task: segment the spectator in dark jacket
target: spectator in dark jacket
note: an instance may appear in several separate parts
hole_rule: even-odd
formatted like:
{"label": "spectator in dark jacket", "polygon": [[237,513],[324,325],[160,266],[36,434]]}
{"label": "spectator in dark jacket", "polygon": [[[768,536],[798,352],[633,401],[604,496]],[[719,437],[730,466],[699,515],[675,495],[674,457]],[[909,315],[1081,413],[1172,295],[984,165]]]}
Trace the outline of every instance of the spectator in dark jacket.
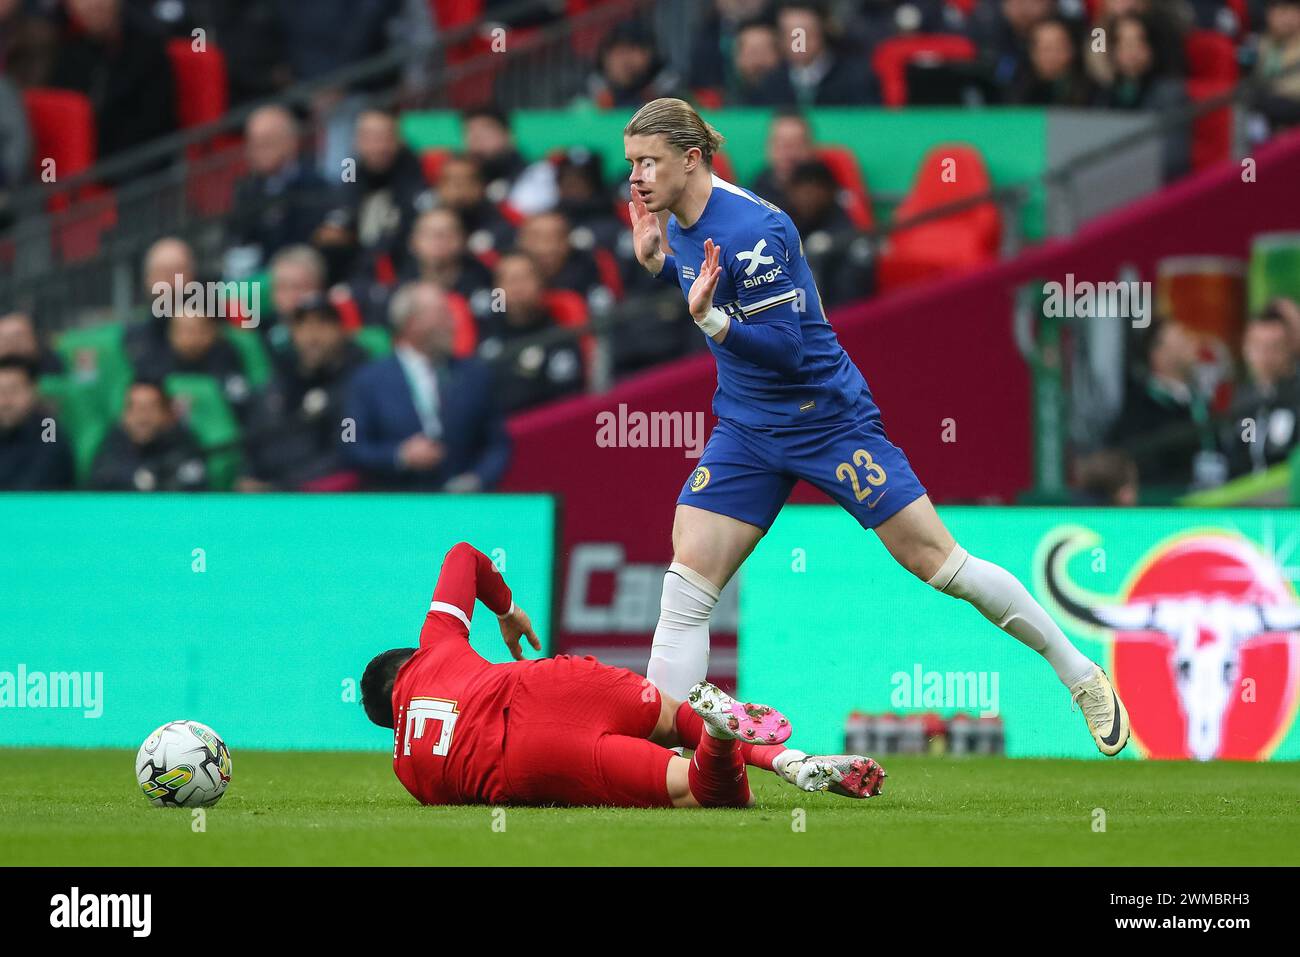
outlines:
{"label": "spectator in dark jacket", "polygon": [[[1154,117],[1185,106],[1188,102],[1184,81],[1163,63],[1153,42],[1153,28],[1146,18],[1131,15],[1118,17],[1111,23],[1108,30],[1110,57],[1114,78],[1100,96],[1099,105],[1114,109],[1149,112]],[[1191,165],[1191,133],[1189,124],[1181,123],[1166,129],[1163,146],[1163,170],[1166,181],[1176,178],[1189,170]]]}
{"label": "spectator in dark jacket", "polygon": [[777,25],[778,39],[785,65],[776,71],[755,91],[753,102],[760,105],[796,105],[802,107],[834,105],[866,105],[880,103],[879,83],[863,58],[834,49],[827,34],[826,14],[819,4],[809,2],[784,4],[778,12]]}
{"label": "spectator in dark jacket", "polygon": [[565,216],[574,229],[590,231],[594,245],[612,250],[628,230],[615,214],[611,195],[605,188],[602,162],[599,154],[583,147],[575,147],[567,151],[556,167],[557,204],[554,208]]}
{"label": "spectator in dark jacket", "polygon": [[34,369],[23,359],[9,355],[0,359],[0,491],[29,491],[70,488],[73,482],[73,467],[70,443],[50,413],[38,405]]}
{"label": "spectator in dark jacket", "polygon": [[50,17],[30,15],[23,0],[0,0],[0,71],[20,88],[48,86],[58,54],[59,29]]}
{"label": "spectator in dark jacket", "polygon": [[89,487],[100,490],[131,491],[193,491],[206,489],[208,484],[205,458],[193,435],[178,422],[173,402],[157,381],[138,380],[128,389],[120,422],[108,434],[96,455],[89,482]]}
{"label": "spectator in dark jacket", "polygon": [[492,249],[500,250],[509,248],[513,244],[514,228],[499,210],[496,204],[487,197],[484,174],[477,161],[466,155],[450,156],[443,163],[437,180],[437,202],[455,211],[460,217],[468,238],[469,249],[477,254]]}
{"label": "spectator in dark jacket", "polygon": [[[148,305],[143,320],[128,323],[124,335],[124,347],[129,361],[137,367],[149,357],[165,352],[168,347],[169,320],[173,302],[185,299],[184,292],[188,283],[196,279],[196,267],[192,249],[184,240],[174,237],[163,237],[153,243],[145,253],[142,269],[142,297]],[[181,295],[177,296],[172,291],[160,296],[164,287],[168,290],[180,290]]]}
{"label": "spectator in dark jacket", "polygon": [[1029,39],[1033,25],[1057,13],[1055,0],[993,0],[976,5],[973,11],[967,29],[993,81],[1003,89],[1012,89],[1024,81],[1029,68]]}
{"label": "spectator in dark jacket", "polygon": [[362,473],[367,486],[373,488],[463,492],[489,490],[499,482],[509,462],[510,443],[496,398],[490,368],[480,360],[451,358],[455,327],[442,290],[432,283],[414,282],[399,288],[389,308],[395,333],[394,354],[363,367],[353,377],[345,409],[354,431],[343,433],[341,447],[344,460]]}
{"label": "spectator in dark jacket", "polygon": [[761,102],[766,84],[773,82],[777,72],[784,67],[778,34],[773,24],[767,21],[756,20],[742,26],[737,33],[732,50],[732,64],[725,91],[726,104],[733,106],[751,105]]}
{"label": "spectator in dark jacket", "polygon": [[1146,366],[1141,375],[1128,382],[1121,411],[1112,426],[1107,445],[1119,448],[1132,455],[1137,464],[1142,484],[1170,489],[1184,489],[1193,481],[1195,457],[1202,452],[1216,452],[1218,444],[1209,416],[1206,400],[1195,385],[1196,343],[1191,333],[1174,321],[1166,319],[1154,323],[1148,332]]}
{"label": "spectator in dark jacket", "polygon": [[840,187],[830,169],[822,161],[815,160],[798,165],[791,176],[785,209],[799,231],[807,258],[817,280],[817,288],[824,305],[830,307],[869,296],[874,287],[869,241],[858,237],[858,231],[840,201]]}
{"label": "spectator in dark jacket", "polygon": [[300,143],[297,122],[289,111],[279,106],[267,106],[252,112],[245,126],[246,156],[249,173],[236,187],[232,228],[235,245],[249,249],[249,261],[259,266],[285,246],[307,242],[321,223],[334,198],[327,184],[299,154]]}
{"label": "spectator in dark jacket", "polygon": [[1224,445],[1228,452],[1231,472],[1235,475],[1262,470],[1286,460],[1300,441],[1300,382],[1291,331],[1283,317],[1276,311],[1267,311],[1255,317],[1247,324],[1242,345],[1245,381],[1234,397],[1232,416],[1227,424]]}
{"label": "spectator in dark jacket", "polygon": [[247,412],[251,396],[241,353],[222,333],[224,320],[213,318],[201,311],[187,308],[167,320],[167,339],[165,345],[155,344],[136,358],[134,369],[137,378],[161,382],[170,374],[199,374],[211,376],[220,384],[224,396],[242,419]]}
{"label": "spectator in dark jacket", "polygon": [[767,12],[769,0],[713,0],[694,27],[689,82],[693,88],[731,88],[735,76],[728,71],[728,64],[737,64],[737,47],[741,45],[743,34]]}
{"label": "spectator in dark jacket", "polygon": [[1049,17],[1034,24],[1030,29],[1028,40],[1028,62],[1026,68],[1008,96],[1009,101],[1020,105],[1079,107],[1089,106],[1095,95],[1081,60],[1081,44],[1071,23],[1061,17]]}
{"label": "spectator in dark jacket", "polygon": [[378,264],[385,259],[392,268],[399,269],[403,266],[410,229],[418,212],[432,204],[432,195],[418,157],[401,142],[396,115],[383,110],[369,109],[359,115],[355,129],[355,180],[346,177],[338,191],[339,205],[326,217],[325,224],[316,232],[316,243],[330,259],[330,251],[336,249],[353,252],[331,271],[332,278],[341,282],[354,274],[366,279],[375,279]]}
{"label": "spectator in dark jacket", "polygon": [[61,41],[50,85],[79,91],[90,98],[96,119],[98,156],[102,159],[156,139],[175,129],[176,115],[172,69],[162,38],[132,10],[123,9],[121,0],[67,0],[67,12],[74,26]]}
{"label": "spectator in dark jacket", "polygon": [[597,57],[597,69],[587,78],[583,98],[601,109],[636,109],[655,98],[681,95],[682,87],[678,77],[663,60],[648,29],[638,21],[626,21],[614,28],[604,40]]}
{"label": "spectator in dark jacket", "polygon": [[64,364],[61,357],[42,343],[30,316],[20,311],[0,316],[0,359],[12,357],[28,363],[38,376],[61,374],[64,370]]}
{"label": "spectator in dark jacket", "polygon": [[555,329],[555,322],[545,303],[545,288],[539,267],[529,256],[512,252],[498,260],[495,272],[496,286],[502,293],[503,312],[494,311],[480,317],[481,337],[479,355],[493,362],[497,372],[498,393],[502,407],[510,412],[579,392],[583,385],[584,374],[582,357],[576,342],[567,337],[545,342],[534,341],[539,334]]}
{"label": "spectator in dark jacket", "polygon": [[786,190],[794,170],[800,165],[816,158],[811,127],[806,117],[796,110],[786,109],[775,114],[769,126],[765,145],[767,164],[756,177],[752,185],[753,191],[764,199],[784,209],[786,204]]}
{"label": "spectator in dark jacket", "polygon": [[245,472],[236,485],[239,491],[296,490],[344,471],[339,441],[344,427],[343,405],[352,374],[366,362],[369,355],[346,334],[338,312],[327,297],[316,297],[301,304],[291,318],[292,348],[276,356],[274,380],[255,401],[247,429]]}
{"label": "spectator in dark jacket", "polygon": [[409,264],[403,275],[405,279],[432,282],[449,292],[454,292],[471,302],[490,294],[493,284],[492,273],[483,263],[467,252],[465,231],[459,216],[450,208],[437,208],[421,214],[412,229],[409,244]]}
{"label": "spectator in dark jacket", "polygon": [[598,267],[592,254],[588,251],[576,249],[571,241],[569,223],[563,214],[556,210],[529,217],[520,225],[517,248],[528,255],[538,267],[543,286],[550,289],[566,289],[581,294],[585,299],[611,297],[612,293],[604,284]]}

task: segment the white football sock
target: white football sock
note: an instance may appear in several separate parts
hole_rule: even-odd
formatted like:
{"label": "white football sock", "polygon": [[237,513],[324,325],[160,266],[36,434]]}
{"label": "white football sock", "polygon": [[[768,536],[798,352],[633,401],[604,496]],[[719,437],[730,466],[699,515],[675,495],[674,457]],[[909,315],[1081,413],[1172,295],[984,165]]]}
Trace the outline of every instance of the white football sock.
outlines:
{"label": "white football sock", "polygon": [[647,677],[662,693],[679,700],[684,700],[690,688],[706,677],[709,654],[709,621],[711,613],[719,597],[719,590],[703,576],[683,564],[673,562],[665,575],[661,600],[661,614],[655,631]]}
{"label": "white football sock", "polygon": [[999,566],[970,555],[958,544],[928,584],[945,594],[968,601],[984,616],[1008,634],[1042,655],[1054,669],[1059,679],[1068,686],[1091,672],[1094,664],[1074,646],[1047,613],[1015,577]]}

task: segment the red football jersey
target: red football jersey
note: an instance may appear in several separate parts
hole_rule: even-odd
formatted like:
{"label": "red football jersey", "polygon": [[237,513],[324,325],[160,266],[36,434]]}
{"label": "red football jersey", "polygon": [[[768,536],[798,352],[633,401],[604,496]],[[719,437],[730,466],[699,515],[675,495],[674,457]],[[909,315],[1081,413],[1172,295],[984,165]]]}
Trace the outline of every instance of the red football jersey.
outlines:
{"label": "red football jersey", "polygon": [[476,597],[496,614],[505,614],[512,605],[511,592],[489,559],[467,543],[459,543],[447,553],[420,638],[420,648],[398,671],[393,688],[395,774],[411,794],[424,804],[493,803],[506,799],[501,772],[506,710],[521,669],[534,662],[489,663],[470,647],[468,635]]}

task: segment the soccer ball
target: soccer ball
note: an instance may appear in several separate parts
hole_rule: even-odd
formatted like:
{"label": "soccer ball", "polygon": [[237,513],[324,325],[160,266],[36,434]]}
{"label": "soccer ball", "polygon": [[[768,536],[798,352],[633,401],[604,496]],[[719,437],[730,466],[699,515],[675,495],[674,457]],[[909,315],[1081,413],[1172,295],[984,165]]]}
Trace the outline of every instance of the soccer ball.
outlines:
{"label": "soccer ball", "polygon": [[156,729],[144,742],[138,752],[136,762],[137,779],[144,794],[154,805],[196,807],[213,805],[221,798],[230,783],[232,768],[231,756],[225,744],[212,729],[196,721],[179,720],[170,722]]}

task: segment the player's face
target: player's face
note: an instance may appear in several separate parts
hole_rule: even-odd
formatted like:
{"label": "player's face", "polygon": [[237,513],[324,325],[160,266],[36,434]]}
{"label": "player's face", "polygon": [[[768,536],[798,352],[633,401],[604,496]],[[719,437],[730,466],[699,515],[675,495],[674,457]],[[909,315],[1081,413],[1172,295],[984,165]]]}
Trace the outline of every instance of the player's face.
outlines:
{"label": "player's face", "polygon": [[629,181],[632,189],[638,193],[651,213],[670,208],[676,203],[685,187],[687,156],[669,144],[663,134],[625,136],[625,157],[630,165]]}

